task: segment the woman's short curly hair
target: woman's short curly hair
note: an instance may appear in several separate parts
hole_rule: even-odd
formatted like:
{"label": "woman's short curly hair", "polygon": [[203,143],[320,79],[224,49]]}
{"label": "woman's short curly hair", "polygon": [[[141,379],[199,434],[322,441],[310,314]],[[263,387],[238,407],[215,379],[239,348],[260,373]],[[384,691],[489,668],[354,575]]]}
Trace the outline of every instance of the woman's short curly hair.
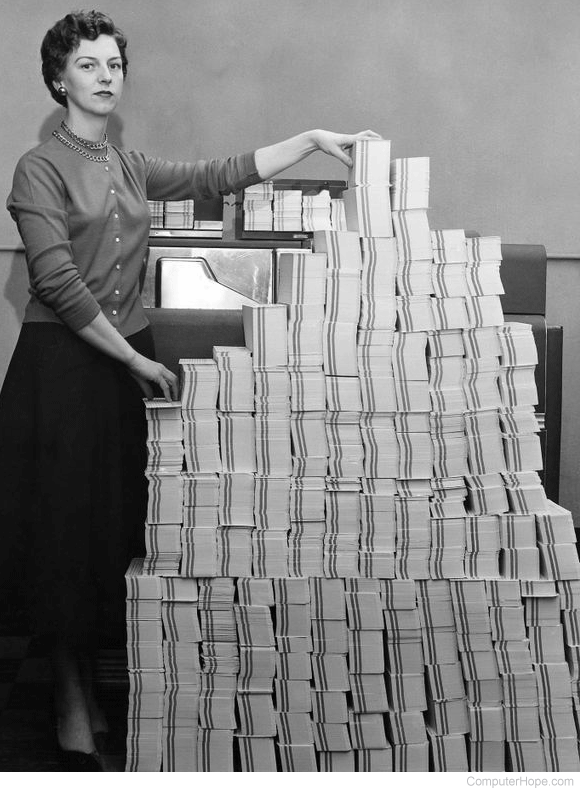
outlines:
{"label": "woman's short curly hair", "polygon": [[41,46],[42,70],[44,81],[55,101],[64,107],[68,106],[66,96],[62,96],[54,87],[53,82],[59,80],[66,66],[68,56],[78,47],[81,39],[94,40],[101,34],[113,36],[119,48],[122,61],[123,76],[126,77],[128,61],[126,54],[127,40],[123,33],[106,14],[94,10],[88,12],[82,11],[70,13],[60,20],[46,33]]}

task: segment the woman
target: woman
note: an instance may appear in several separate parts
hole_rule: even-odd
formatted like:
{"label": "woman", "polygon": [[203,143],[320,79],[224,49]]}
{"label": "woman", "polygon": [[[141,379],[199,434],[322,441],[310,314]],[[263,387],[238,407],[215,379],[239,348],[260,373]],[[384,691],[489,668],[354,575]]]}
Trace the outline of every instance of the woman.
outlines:
{"label": "woman", "polygon": [[251,153],[222,160],[175,164],[119,149],[106,140],[107,119],[119,104],[127,71],[126,39],[110,18],[98,12],[69,14],[46,33],[41,50],[44,80],[54,99],[67,110],[59,130],[19,160],[7,206],[18,226],[25,247],[31,293],[22,328],[0,399],[1,475],[6,487],[0,519],[28,554],[22,568],[33,630],[48,640],[54,668],[57,740],[71,769],[100,770],[94,735],[107,729],[91,688],[90,658],[103,636],[123,627],[124,572],[131,557],[142,553],[147,490],[144,476],[146,427],[142,399],[158,387],[167,399],[178,398],[176,375],[154,360],[152,338],[138,293],[138,278],[146,255],[149,226],[147,199],[197,199],[226,194],[267,179],[319,149],[349,166],[348,149],[358,137],[379,137],[370,132],[350,135],[314,130]]}

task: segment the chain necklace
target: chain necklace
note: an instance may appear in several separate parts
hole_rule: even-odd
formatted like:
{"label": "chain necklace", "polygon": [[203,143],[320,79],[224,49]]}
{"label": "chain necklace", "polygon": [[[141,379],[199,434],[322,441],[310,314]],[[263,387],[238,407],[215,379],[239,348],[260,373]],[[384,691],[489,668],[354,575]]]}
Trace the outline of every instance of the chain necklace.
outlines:
{"label": "chain necklace", "polygon": [[105,132],[102,142],[96,142],[85,139],[75,134],[68,126],[63,119],[61,122],[61,127],[72,141],[90,150],[101,150],[106,149],[108,142],[108,138]]}
{"label": "chain necklace", "polygon": [[72,150],[91,161],[100,163],[104,162],[108,162],[110,158],[108,147],[105,142],[106,153],[103,155],[92,154],[82,148],[75,143],[69,140],[56,130],[54,130],[52,134],[59,141]]}

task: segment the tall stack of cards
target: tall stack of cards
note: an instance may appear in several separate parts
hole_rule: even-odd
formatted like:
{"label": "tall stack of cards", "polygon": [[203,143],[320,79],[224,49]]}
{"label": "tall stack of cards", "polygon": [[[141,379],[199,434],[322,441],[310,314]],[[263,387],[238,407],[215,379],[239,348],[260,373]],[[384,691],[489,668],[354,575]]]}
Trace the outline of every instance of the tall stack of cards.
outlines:
{"label": "tall stack of cards", "polygon": [[274,682],[278,656],[276,650],[271,610],[274,604],[273,580],[254,578],[237,578],[237,602],[235,609],[240,656],[240,670],[237,682],[237,703],[238,723],[235,737],[240,760],[242,772],[276,772],[275,739],[277,733],[273,698]]}
{"label": "tall stack of cards", "polygon": [[580,616],[580,580],[572,580],[560,581],[555,584],[560,600],[561,614],[564,626],[564,642],[565,654],[570,674],[572,685],[572,697],[576,723],[580,713],[580,698],[579,694],[580,666],[579,662],[580,652],[580,632],[577,627]]}
{"label": "tall stack of cards", "polygon": [[469,511],[473,516],[498,515],[509,510],[502,474],[507,470],[499,420],[499,411],[502,405],[498,384],[501,352],[497,328],[504,322],[499,298],[502,288],[498,277],[491,282],[485,281],[485,273],[498,272],[501,259],[501,249],[499,237],[466,239],[468,264],[466,268],[469,295],[466,299],[470,326],[463,332],[466,370],[464,385],[467,410],[465,414],[469,473],[466,477]]}
{"label": "tall stack of cards", "polygon": [[255,523],[254,514],[254,479],[256,468],[254,411],[254,377],[251,354],[248,349],[241,347],[220,347],[213,347],[213,356],[217,366],[219,378],[218,404],[219,408],[220,446],[222,465],[222,472],[218,474],[219,484],[217,546],[217,575],[227,577],[247,577],[252,575],[252,534]]}
{"label": "tall stack of cards", "polygon": [[[328,332],[326,369],[329,383],[347,384],[358,401],[350,406],[342,396],[338,409],[348,409],[354,418],[358,412],[358,431],[354,421],[349,425],[348,413],[342,416],[336,406],[328,427],[337,435],[334,456],[340,461],[346,428],[355,442],[351,444],[356,453],[348,475],[360,480],[359,506],[360,524],[358,549],[360,574],[369,577],[392,576],[394,567],[394,490],[392,485],[397,474],[398,455],[394,446],[394,383],[391,359],[393,333],[395,325],[395,277],[396,259],[391,220],[389,177],[390,141],[377,141],[376,145],[358,144],[353,151],[353,163],[349,173],[349,188],[344,192],[345,212],[348,232],[320,239],[333,258],[328,279],[335,293],[334,305],[327,302]],[[358,270],[360,283],[356,290],[360,297],[359,315],[347,314],[348,303],[336,299],[353,280]],[[359,238],[357,251],[354,237]],[[320,241],[315,234],[315,247]]]}
{"label": "tall stack of cards", "polygon": [[319,754],[322,770],[354,771],[354,755],[351,749],[352,740],[349,731],[349,714],[347,706],[347,692],[350,688],[347,663],[348,641],[345,601],[345,581],[340,579],[310,578],[310,602],[308,609],[312,627],[312,665],[313,677],[311,694],[312,700],[312,724],[314,735],[314,744]]}
{"label": "tall stack of cards", "polygon": [[467,442],[465,434],[465,414],[467,403],[464,385],[466,370],[462,330],[467,324],[465,301],[467,290],[465,271],[467,264],[467,255],[464,231],[452,229],[432,232],[431,239],[433,252],[432,277],[432,302],[436,329],[428,334],[427,359],[429,378],[429,394],[431,406],[430,427],[433,450],[433,495],[431,499],[431,515],[434,520],[441,520],[432,524],[435,531],[449,529],[449,534],[455,534],[456,542],[442,541],[441,533],[436,534],[439,540],[431,556],[434,563],[444,577],[463,576],[461,556],[464,555],[466,575],[478,576],[486,562],[485,572],[497,572],[499,549],[489,556],[482,554],[488,545],[481,546],[477,542],[480,526],[474,524],[471,531],[463,519],[466,515],[464,503],[467,492],[463,476],[467,471]]}
{"label": "tall stack of cards", "polygon": [[[426,708],[424,683],[425,663],[429,656],[424,656],[420,616],[420,611],[417,606],[416,583],[411,580],[385,580],[380,583],[385,628],[384,632],[388,712],[386,721],[389,742],[392,746],[393,761],[392,765],[393,771],[426,771],[429,767],[429,752],[425,722],[423,712]],[[416,681],[420,684],[414,692],[410,686]]]}
{"label": "tall stack of cards", "polygon": [[218,432],[217,402],[219,382],[218,367],[213,359],[180,359],[181,400],[184,431],[185,462],[182,543],[182,559],[181,574],[189,576],[217,575],[217,508],[218,484],[217,473],[222,470]]}
{"label": "tall stack of cards", "polygon": [[147,521],[145,528],[145,541],[147,554],[144,563],[144,572],[154,574],[178,574],[182,552],[181,545],[183,487],[182,472],[184,455],[183,434],[184,436],[180,402],[168,402],[163,399],[145,400],[145,407],[148,429],[148,438],[147,442],[148,458],[145,474],[147,478],[149,491]]}
{"label": "tall stack of cards", "polygon": [[[455,532],[440,530],[439,517],[431,519],[429,499],[433,493],[431,482],[434,472],[434,446],[431,438],[430,393],[434,394],[433,377],[427,366],[427,334],[442,328],[435,324],[432,307],[431,240],[427,216],[429,201],[429,159],[422,158],[394,159],[391,168],[392,217],[397,251],[396,289],[397,321],[393,357],[396,398],[395,426],[399,455],[396,507],[396,576],[417,579],[445,576],[446,569],[457,555]],[[450,571],[457,573],[457,566]]]}
{"label": "tall stack of cards", "polygon": [[237,635],[234,607],[235,584],[233,578],[200,578],[198,601],[201,643],[200,647],[201,675],[201,684],[199,710],[199,730],[197,744],[197,768],[199,772],[222,772],[233,771],[233,737],[236,726],[235,703],[238,673],[240,669],[239,646]]}
{"label": "tall stack of cards", "polygon": [[360,425],[362,406],[356,343],[360,304],[362,260],[358,234],[352,231],[321,231],[314,234],[314,250],[326,256],[326,301],[323,332],[323,349],[326,401],[326,435],[328,443],[328,473],[326,499],[326,528],[324,536],[324,574],[328,577],[349,577],[358,574],[360,507],[360,480],[364,475],[364,452]]}
{"label": "tall stack of cards", "polygon": [[389,708],[385,683],[385,662],[384,639],[388,636],[383,631],[384,627],[381,585],[379,579],[351,578],[345,581],[346,612],[348,631],[348,646],[347,663],[349,675],[350,699],[352,703],[348,713],[350,740],[353,750],[353,758],[349,759],[350,765],[339,766],[340,755],[332,756],[332,769],[355,770],[368,772],[391,771],[393,763],[391,744],[386,737],[384,717]]}
{"label": "tall stack of cards", "polygon": [[[426,729],[430,747],[433,769],[438,772],[463,772],[469,769],[465,736],[469,731],[468,713],[464,680],[458,652],[458,642],[461,636],[455,622],[449,580],[424,580],[417,583],[417,599],[419,620],[421,627],[425,664],[425,678],[427,698]],[[411,668],[409,664],[405,670],[410,673]],[[414,659],[416,667],[419,660]]]}
{"label": "tall stack of cards", "polygon": [[[547,771],[577,770],[578,765],[574,713],[577,700],[577,668],[573,662],[567,663],[566,659],[574,653],[569,650],[578,640],[578,612],[574,607],[568,609],[573,602],[560,596],[556,587],[571,592],[578,582],[565,581],[557,584],[552,581],[522,583],[522,597],[526,627],[532,654],[532,665],[537,685],[540,733],[543,747],[543,756]],[[538,749],[536,760],[541,767],[542,751]],[[564,629],[562,632],[561,615]]]}
{"label": "tall stack of cards", "polygon": [[324,253],[297,251],[280,253],[278,260],[277,298],[287,309],[288,364],[290,384],[292,474],[289,481],[290,521],[288,564],[289,575],[298,576],[323,576],[323,538],[325,531],[325,480],[328,464],[328,446],[325,428],[325,379],[323,369],[323,328],[326,287],[326,257]]}
{"label": "tall stack of cards", "polygon": [[162,579],[159,575],[147,573],[144,569],[143,559],[133,559],[126,573],[127,650],[129,683],[126,771],[159,772],[162,764],[163,724],[165,684],[165,667],[163,653],[162,603]]}
{"label": "tall stack of cards", "polygon": [[[254,403],[256,478],[258,492],[256,496],[261,504],[273,501],[277,494],[284,497],[288,494],[287,481],[292,471],[290,416],[290,377],[288,369],[288,337],[286,305],[243,306],[243,322],[246,345],[251,351],[255,382]],[[269,514],[275,518],[270,524],[264,511],[260,516],[257,529],[253,531],[253,575],[257,577],[286,577],[288,572],[287,518],[275,520],[276,512],[270,508]],[[288,501],[281,500],[278,506],[287,510]]]}
{"label": "tall stack of cards", "polygon": [[308,578],[274,581],[276,655],[275,660],[275,715],[277,735],[277,749],[280,769],[287,772],[315,772],[317,768],[312,718],[311,683],[313,675],[311,655],[312,650],[311,595]]}
{"label": "tall stack of cards", "polygon": [[[513,770],[522,769],[533,771],[542,771],[546,769],[540,736],[540,727],[537,686],[533,668],[532,646],[526,635],[525,615],[521,597],[520,581],[486,581],[487,601],[490,616],[489,623],[502,688],[495,706],[480,707],[477,720],[477,727],[482,733],[487,732],[491,739],[495,733],[499,737],[505,734],[509,764]],[[499,703],[500,695],[503,700],[503,712]],[[472,734],[475,726],[472,721]],[[472,720],[474,712],[471,707]]]}
{"label": "tall stack of cards", "polygon": [[[547,499],[538,474],[542,466],[535,378],[537,355],[530,325],[502,320],[499,238],[467,238],[461,229],[429,230],[429,160],[424,157],[391,160],[388,140],[356,141],[343,205],[347,229],[315,229],[312,249],[278,251],[275,304],[243,307],[245,348],[215,347],[212,360],[181,359],[181,402],[147,401],[149,500],[145,559],[135,559],[127,573],[127,625],[130,689],[126,769],[159,771],[422,771],[523,772],[580,771],[580,568],[571,513]],[[260,226],[258,201],[272,204],[269,186],[246,190],[246,218]],[[290,228],[295,223],[283,208],[297,196],[279,195],[277,225]]]}
{"label": "tall stack of cards", "polygon": [[[500,771],[505,769],[505,731],[504,712],[502,708],[503,694],[498,667],[501,655],[496,644],[492,643],[493,631],[485,581],[451,581],[452,608],[455,621],[459,654],[465,685],[469,721],[468,734],[469,768],[476,771]],[[518,649],[526,649],[526,645],[518,644]]]}
{"label": "tall stack of cards", "polygon": [[197,770],[197,745],[200,687],[201,681],[200,672],[199,648],[201,637],[197,611],[198,585],[196,578],[179,576],[162,578],[162,619],[164,635],[163,648],[163,659],[165,674],[165,689],[163,703],[163,771],[168,772],[192,772]]}

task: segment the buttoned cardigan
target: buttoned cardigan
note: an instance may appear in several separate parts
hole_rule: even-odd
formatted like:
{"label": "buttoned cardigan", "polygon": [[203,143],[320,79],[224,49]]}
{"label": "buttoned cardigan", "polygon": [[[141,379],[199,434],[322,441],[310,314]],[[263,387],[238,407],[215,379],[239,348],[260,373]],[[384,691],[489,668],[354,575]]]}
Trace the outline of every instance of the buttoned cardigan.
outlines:
{"label": "buttoned cardigan", "polygon": [[167,161],[111,146],[109,162],[91,162],[52,137],[22,156],[17,165],[7,207],[17,224],[24,246],[30,284],[30,298],[25,310],[24,322],[64,322],[75,332],[90,323],[101,310],[124,337],[144,328],[148,324],[139,293],[139,277],[147,257],[150,216],[147,200],[207,199],[234,192],[259,181],[253,152],[224,159],[201,160],[193,163]]}

